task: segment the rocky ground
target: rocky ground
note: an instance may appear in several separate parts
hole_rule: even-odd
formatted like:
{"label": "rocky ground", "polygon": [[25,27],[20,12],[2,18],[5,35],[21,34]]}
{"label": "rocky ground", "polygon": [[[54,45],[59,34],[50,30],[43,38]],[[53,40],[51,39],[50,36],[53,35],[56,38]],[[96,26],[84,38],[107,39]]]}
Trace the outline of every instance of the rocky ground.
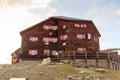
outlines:
{"label": "rocky ground", "polygon": [[41,62],[37,61],[23,61],[21,62],[16,64],[10,65],[6,64],[8,65],[0,65],[0,80],[9,80],[11,78],[27,78],[29,80],[120,80],[120,71],[107,70],[104,72],[100,72],[96,71],[94,67],[80,68],[74,67],[73,65],[60,63],[51,63],[47,65],[42,65]]}

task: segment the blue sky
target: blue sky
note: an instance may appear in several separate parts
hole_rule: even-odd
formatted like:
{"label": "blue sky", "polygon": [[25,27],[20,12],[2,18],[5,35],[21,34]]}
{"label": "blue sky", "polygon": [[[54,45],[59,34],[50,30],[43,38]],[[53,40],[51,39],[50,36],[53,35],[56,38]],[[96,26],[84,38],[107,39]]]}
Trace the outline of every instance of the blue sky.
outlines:
{"label": "blue sky", "polygon": [[76,18],[92,20],[101,34],[100,43],[100,47],[102,51],[102,49],[113,48],[120,48],[119,44],[120,42],[120,36],[119,38],[120,30],[120,8],[119,3],[120,5],[120,0],[0,0],[0,37],[1,35],[0,44],[0,55],[2,58],[0,59],[0,63],[10,63],[10,54],[15,51],[15,50],[21,46],[21,38],[19,34],[19,32],[41,21],[46,19],[51,16],[65,16],[76,17]]}

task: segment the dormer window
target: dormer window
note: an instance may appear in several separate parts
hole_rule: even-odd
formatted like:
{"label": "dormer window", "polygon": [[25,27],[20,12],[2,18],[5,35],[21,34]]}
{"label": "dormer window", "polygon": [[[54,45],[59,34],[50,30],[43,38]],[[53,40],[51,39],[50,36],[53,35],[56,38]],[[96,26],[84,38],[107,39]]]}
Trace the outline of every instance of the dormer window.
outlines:
{"label": "dormer window", "polygon": [[38,42],[38,37],[31,37],[28,39],[32,42]]}

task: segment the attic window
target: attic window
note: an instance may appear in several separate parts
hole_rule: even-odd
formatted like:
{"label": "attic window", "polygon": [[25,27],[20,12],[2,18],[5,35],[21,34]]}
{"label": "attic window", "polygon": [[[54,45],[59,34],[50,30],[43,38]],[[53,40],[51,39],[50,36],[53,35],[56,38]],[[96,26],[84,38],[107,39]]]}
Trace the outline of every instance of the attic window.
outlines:
{"label": "attic window", "polygon": [[86,52],[86,48],[77,48],[77,52],[84,53],[82,52]]}
{"label": "attic window", "polygon": [[80,25],[76,23],[74,26],[75,27],[79,28],[80,26]]}
{"label": "attic window", "polygon": [[29,55],[37,55],[38,54],[38,50],[29,50]]}
{"label": "attic window", "polygon": [[85,34],[78,34],[75,36],[79,39],[85,39]]}
{"label": "attic window", "polygon": [[38,42],[38,37],[31,37],[28,39],[32,42]]}
{"label": "attic window", "polygon": [[53,26],[49,25],[45,25],[44,24],[43,29],[48,30],[58,30],[58,26]]}
{"label": "attic window", "polygon": [[53,30],[58,30],[58,26],[52,26],[53,28]]}
{"label": "attic window", "polygon": [[74,27],[81,28],[86,28],[87,27],[86,24],[75,24]]}

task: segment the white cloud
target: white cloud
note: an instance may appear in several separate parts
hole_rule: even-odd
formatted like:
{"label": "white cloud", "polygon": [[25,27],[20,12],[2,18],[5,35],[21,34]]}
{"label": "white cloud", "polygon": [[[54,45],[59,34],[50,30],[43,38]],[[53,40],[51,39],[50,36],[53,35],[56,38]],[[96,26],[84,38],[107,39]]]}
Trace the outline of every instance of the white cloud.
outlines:
{"label": "white cloud", "polygon": [[120,10],[117,10],[116,14],[119,15],[120,15]]}
{"label": "white cloud", "polygon": [[[54,15],[56,12],[55,8],[51,7],[49,4],[53,3],[56,0],[31,0],[31,4],[29,5],[28,6],[26,2],[26,6],[10,6],[13,4],[8,1],[10,1],[12,0],[6,0],[7,1],[9,2],[4,2],[5,0],[2,0],[1,0],[0,4],[4,5],[5,7],[0,10],[0,38],[1,36],[0,42],[1,46],[0,44],[0,56],[1,56],[4,58],[0,58],[0,65],[1,63],[5,63],[7,62],[3,62],[1,61],[5,61],[9,59],[9,63],[10,61],[10,54],[20,47],[21,45],[21,38],[19,34],[20,31],[25,29],[41,21],[42,20],[43,20],[49,16]],[[17,1],[16,3],[20,1],[22,1],[20,0],[15,0],[13,1]],[[28,1],[26,0],[22,0],[23,1]]]}
{"label": "white cloud", "polygon": [[0,0],[0,8],[5,8],[11,6],[18,6],[29,5],[31,3],[30,0]]}

